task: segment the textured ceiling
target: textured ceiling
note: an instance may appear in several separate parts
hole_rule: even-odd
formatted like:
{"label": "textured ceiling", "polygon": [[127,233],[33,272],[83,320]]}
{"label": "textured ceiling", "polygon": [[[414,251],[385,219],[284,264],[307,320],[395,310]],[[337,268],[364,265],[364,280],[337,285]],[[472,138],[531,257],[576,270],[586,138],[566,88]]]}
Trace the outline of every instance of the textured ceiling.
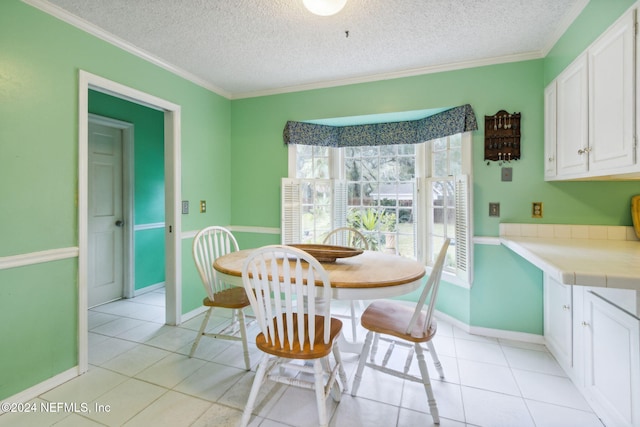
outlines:
{"label": "textured ceiling", "polygon": [[331,17],[321,17],[310,14],[298,0],[23,0],[115,43],[137,52],[229,98],[235,98],[409,75],[488,63],[495,63],[543,57],[586,4],[586,0],[350,0],[340,13]]}

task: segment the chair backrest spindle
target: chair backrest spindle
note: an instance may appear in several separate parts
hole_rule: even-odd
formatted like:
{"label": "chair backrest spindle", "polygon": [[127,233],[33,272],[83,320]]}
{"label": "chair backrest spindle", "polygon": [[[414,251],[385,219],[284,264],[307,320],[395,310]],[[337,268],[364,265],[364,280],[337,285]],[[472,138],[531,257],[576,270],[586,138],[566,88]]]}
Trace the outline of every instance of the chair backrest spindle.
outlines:
{"label": "chair backrest spindle", "polygon": [[414,313],[407,327],[406,334],[413,334],[417,321],[421,314],[428,297],[430,296],[429,302],[426,313],[425,320],[421,333],[426,335],[431,325],[431,321],[434,309],[445,259],[451,238],[446,238],[437,257],[429,277],[418,300]]}
{"label": "chair backrest spindle", "polygon": [[213,262],[220,256],[239,250],[238,244],[234,236],[228,229],[218,226],[211,226],[205,228],[198,232],[194,238],[192,248],[193,257],[200,277],[210,300],[214,302],[214,297],[215,293],[220,292],[230,286],[219,280],[213,267]]}
{"label": "chair backrest spindle", "polygon": [[323,240],[323,244],[331,244],[352,247],[360,249],[368,250],[369,246],[365,236],[359,231],[350,227],[340,227],[329,232]]}
{"label": "chair backrest spindle", "polygon": [[[295,344],[294,330],[298,331],[297,343],[302,349],[308,342],[312,350],[315,334],[315,316],[323,316],[324,332],[323,339],[326,345],[330,340],[330,326],[331,322],[330,311],[331,287],[328,275],[320,263],[309,254],[299,249],[281,245],[271,245],[256,250],[247,257],[243,266],[243,281],[247,295],[255,312],[262,332],[270,343],[284,348],[287,341],[290,351]],[[304,322],[306,313],[308,320]]]}

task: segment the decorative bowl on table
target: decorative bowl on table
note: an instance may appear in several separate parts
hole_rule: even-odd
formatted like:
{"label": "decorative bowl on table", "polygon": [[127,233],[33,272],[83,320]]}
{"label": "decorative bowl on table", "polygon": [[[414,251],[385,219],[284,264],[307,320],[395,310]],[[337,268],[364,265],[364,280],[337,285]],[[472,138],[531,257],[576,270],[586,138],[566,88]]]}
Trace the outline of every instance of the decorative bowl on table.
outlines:
{"label": "decorative bowl on table", "polygon": [[340,246],[319,244],[290,244],[289,246],[300,249],[308,253],[321,262],[334,262],[339,258],[343,258],[352,257],[363,253],[363,250],[344,246]]}

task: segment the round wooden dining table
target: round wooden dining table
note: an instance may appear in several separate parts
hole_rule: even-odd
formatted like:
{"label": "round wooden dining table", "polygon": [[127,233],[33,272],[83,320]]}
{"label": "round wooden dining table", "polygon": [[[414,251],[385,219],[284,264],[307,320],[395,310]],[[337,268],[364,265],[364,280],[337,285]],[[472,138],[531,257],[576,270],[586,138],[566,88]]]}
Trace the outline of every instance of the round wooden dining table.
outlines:
{"label": "round wooden dining table", "polygon": [[[418,288],[421,284],[426,272],[423,264],[414,260],[396,255],[373,251],[364,251],[360,255],[346,258],[339,258],[333,262],[321,262],[328,274],[333,291],[332,298],[339,300],[361,300],[385,298],[397,296],[409,293]],[[215,260],[213,266],[224,281],[242,287],[242,271],[243,263],[253,249],[245,249],[222,256]]]}
{"label": "round wooden dining table", "polygon": [[[426,272],[423,264],[414,260],[396,255],[373,251],[363,251],[360,255],[346,258],[339,258],[332,262],[320,262],[328,273],[332,288],[332,298],[338,300],[366,300],[393,297],[409,293],[420,287]],[[224,255],[215,260],[213,266],[222,281],[237,286],[243,286],[242,275],[242,268],[247,256],[254,250],[246,249]],[[362,346],[362,342],[348,341],[342,333],[339,340],[341,352],[360,353]]]}

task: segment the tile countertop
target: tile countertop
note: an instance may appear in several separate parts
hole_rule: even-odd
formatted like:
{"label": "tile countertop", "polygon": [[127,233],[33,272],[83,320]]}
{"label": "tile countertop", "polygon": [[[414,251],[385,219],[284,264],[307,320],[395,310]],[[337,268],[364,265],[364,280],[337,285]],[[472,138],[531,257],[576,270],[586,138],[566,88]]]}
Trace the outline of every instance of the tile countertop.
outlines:
{"label": "tile countertop", "polygon": [[518,224],[500,224],[500,240],[502,244],[527,260],[561,283],[572,285],[640,290],[640,243],[630,227],[586,226]]}

